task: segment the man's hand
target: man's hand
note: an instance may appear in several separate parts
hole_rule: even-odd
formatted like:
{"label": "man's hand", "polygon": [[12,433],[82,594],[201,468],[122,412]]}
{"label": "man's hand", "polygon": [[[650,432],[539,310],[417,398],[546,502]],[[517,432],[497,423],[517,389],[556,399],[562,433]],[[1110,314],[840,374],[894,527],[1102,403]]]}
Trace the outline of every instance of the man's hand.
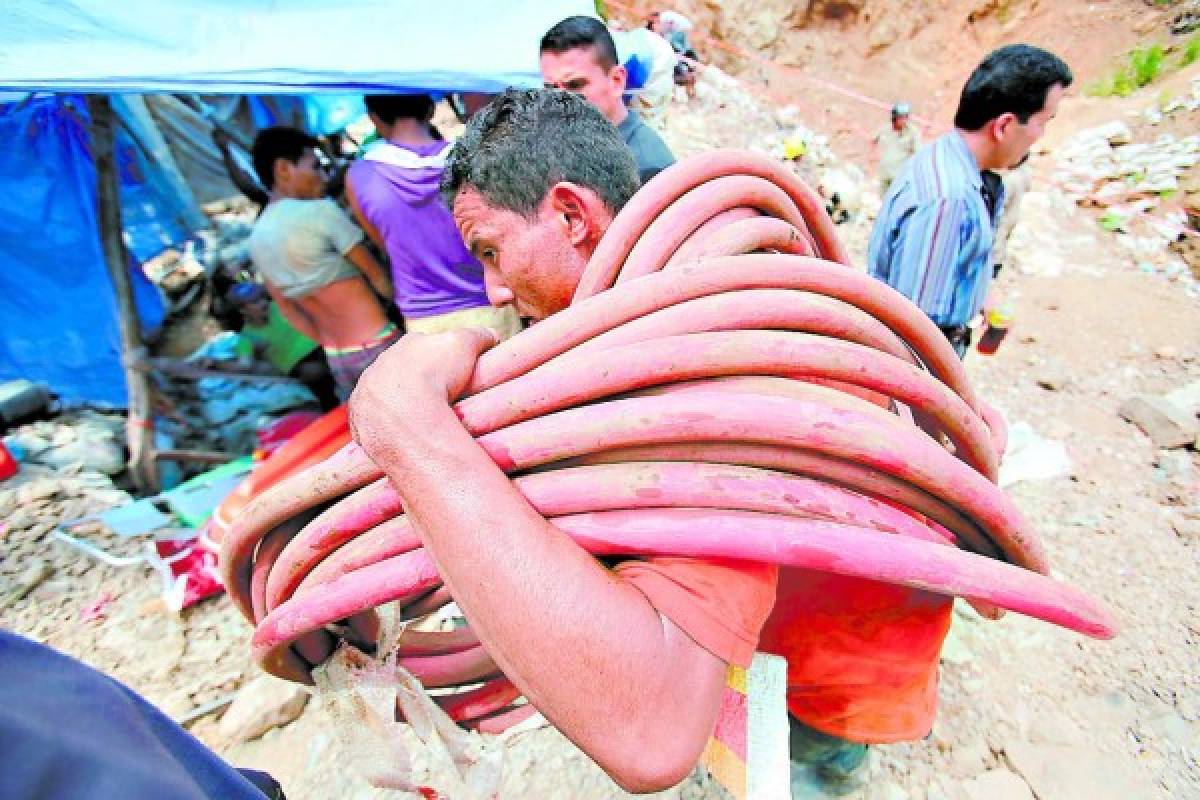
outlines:
{"label": "man's hand", "polygon": [[497,343],[497,336],[487,328],[469,328],[435,334],[408,333],[381,355],[362,375],[349,401],[349,421],[353,438],[373,460],[388,459],[397,446],[415,438],[410,432],[421,433],[428,413],[442,410],[460,398],[468,385],[480,355]]}

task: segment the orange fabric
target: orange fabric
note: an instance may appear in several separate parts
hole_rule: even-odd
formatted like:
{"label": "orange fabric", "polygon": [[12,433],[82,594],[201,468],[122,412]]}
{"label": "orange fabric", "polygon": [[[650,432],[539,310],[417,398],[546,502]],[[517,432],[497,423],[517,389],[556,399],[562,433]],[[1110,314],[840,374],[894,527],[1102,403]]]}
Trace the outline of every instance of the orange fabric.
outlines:
{"label": "orange fabric", "polygon": [[922,738],[931,730],[936,709],[939,653],[951,622],[952,598],[884,583],[808,570],[787,568],[780,571],[776,605],[762,632],[758,649],[786,657],[788,664],[788,710],[802,722],[822,732],[862,743],[885,743]]}
{"label": "orange fabric", "polygon": [[778,568],[772,565],[721,559],[707,560],[663,557],[621,561],[614,570],[645,594],[653,606],[704,648],[726,662],[748,668],[755,651],[759,633],[774,604]]}
{"label": "orange fabric", "polygon": [[936,709],[939,654],[951,622],[952,600],[944,596],[873,581],[808,570],[732,561],[702,561],[678,557],[622,561],[614,569],[640,589],[655,607],[705,649],[727,662],[747,668],[755,650],[781,655],[788,660],[788,708],[795,717],[814,729],[861,743],[885,743],[923,738],[931,729]]}

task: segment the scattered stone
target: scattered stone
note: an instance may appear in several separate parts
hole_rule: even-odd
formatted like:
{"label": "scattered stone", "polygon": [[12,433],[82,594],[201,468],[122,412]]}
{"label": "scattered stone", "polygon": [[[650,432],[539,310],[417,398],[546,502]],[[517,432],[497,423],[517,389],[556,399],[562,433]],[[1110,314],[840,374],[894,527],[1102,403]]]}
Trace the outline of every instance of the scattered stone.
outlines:
{"label": "scattered stone", "polygon": [[1177,748],[1181,750],[1195,748],[1200,742],[1200,723],[1189,722],[1174,711],[1167,712],[1149,721],[1146,726],[1152,733],[1168,741]]}
{"label": "scattered stone", "polygon": [[1091,748],[1020,742],[1011,742],[1005,746],[1005,754],[1014,771],[1022,777],[1039,800],[1129,800],[1133,798],[1147,798],[1155,796],[1154,787],[1143,783],[1139,777],[1122,770],[1121,762]]}
{"label": "scattered stone", "polygon": [[1063,375],[1059,373],[1047,373],[1040,376],[1036,379],[1036,383],[1039,387],[1048,391],[1057,391],[1062,389],[1068,384],[1068,379]]}
{"label": "scattered stone", "polygon": [[968,800],[1034,800],[1034,796],[1029,786],[1021,777],[1007,769],[997,768],[983,773],[964,783],[963,788]]}
{"label": "scattered stone", "polygon": [[1187,542],[1200,542],[1200,520],[1192,519],[1182,516],[1177,516],[1172,518],[1171,524],[1176,534],[1183,540]]}
{"label": "scattered stone", "polygon": [[963,666],[971,663],[974,659],[974,655],[964,639],[961,626],[952,626],[944,642],[940,657],[941,663]]}
{"label": "scattered stone", "polygon": [[1194,381],[1184,386],[1167,393],[1165,399],[1186,413],[1195,416],[1200,415],[1200,381]]}
{"label": "scattered stone", "polygon": [[38,503],[40,501],[50,499],[59,493],[60,487],[58,483],[50,479],[37,479],[23,485],[17,490],[17,503],[24,506]]}
{"label": "scattered stone", "polygon": [[952,781],[943,775],[935,775],[932,782],[926,789],[926,800],[970,800],[961,784]]}
{"label": "scattered stone", "polygon": [[151,598],[140,604],[137,612],[139,616],[146,617],[150,617],[169,614],[170,610],[167,605],[165,600],[161,595],[156,597]]}
{"label": "scattered stone", "polygon": [[983,770],[990,754],[990,750],[982,739],[956,746],[951,754],[950,765],[952,773],[959,777],[966,778],[977,775]]}
{"label": "scattered stone", "polygon": [[165,714],[170,717],[177,720],[184,718],[191,712],[194,706],[188,691],[181,690],[174,692],[165,699],[160,706],[160,710]]}
{"label": "scattered stone", "polygon": [[1126,400],[1118,410],[1120,416],[1138,427],[1150,437],[1155,447],[1168,449],[1189,446],[1193,444],[1197,436],[1196,421],[1163,397],[1137,395]]}
{"label": "scattered stone", "polygon": [[31,508],[24,506],[17,506],[8,516],[6,520],[10,529],[14,531],[23,531],[29,528],[34,523],[37,518],[36,512]]}
{"label": "scattered stone", "polygon": [[1156,481],[1163,485],[1164,501],[1172,505],[1183,505],[1194,497],[1194,482],[1196,478],[1196,471],[1190,453],[1180,450],[1159,450],[1154,460]]}
{"label": "scattered stone", "polygon": [[873,783],[869,785],[864,796],[864,800],[909,800],[910,795],[900,784],[890,781],[879,783]]}
{"label": "scattered stone", "polygon": [[21,601],[53,574],[55,570],[47,562],[40,560],[35,560],[17,582],[17,586],[6,595],[3,602],[0,606],[7,608]]}
{"label": "scattered stone", "polygon": [[220,732],[227,742],[234,743],[256,739],[271,729],[284,726],[298,718],[305,708],[310,695],[303,687],[262,674],[240,690],[220,721]]}
{"label": "scattered stone", "polygon": [[1155,349],[1153,354],[1156,359],[1163,360],[1176,360],[1179,356],[1179,352],[1177,348],[1168,345]]}
{"label": "scattered stone", "polygon": [[1072,745],[1083,744],[1078,723],[1064,712],[1052,710],[1041,713],[1032,720],[1028,726],[1028,738],[1031,743],[1040,743],[1062,745]]}

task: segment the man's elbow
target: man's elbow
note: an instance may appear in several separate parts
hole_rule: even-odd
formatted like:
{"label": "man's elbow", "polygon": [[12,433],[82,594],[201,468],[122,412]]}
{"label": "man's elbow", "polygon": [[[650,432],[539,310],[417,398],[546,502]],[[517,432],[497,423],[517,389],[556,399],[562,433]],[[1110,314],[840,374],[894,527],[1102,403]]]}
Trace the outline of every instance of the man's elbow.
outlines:
{"label": "man's elbow", "polygon": [[687,731],[656,726],[659,730],[645,730],[635,733],[636,726],[629,726],[628,732],[620,735],[613,749],[600,765],[621,788],[630,793],[639,794],[662,791],[677,785],[689,775],[698,763],[708,736],[697,731]]}
{"label": "man's elbow", "polygon": [[618,767],[606,770],[612,779],[624,790],[633,794],[643,794],[664,791],[679,784],[690,774],[699,760],[702,747],[689,754],[668,754],[660,752],[655,745],[644,743],[629,759]]}

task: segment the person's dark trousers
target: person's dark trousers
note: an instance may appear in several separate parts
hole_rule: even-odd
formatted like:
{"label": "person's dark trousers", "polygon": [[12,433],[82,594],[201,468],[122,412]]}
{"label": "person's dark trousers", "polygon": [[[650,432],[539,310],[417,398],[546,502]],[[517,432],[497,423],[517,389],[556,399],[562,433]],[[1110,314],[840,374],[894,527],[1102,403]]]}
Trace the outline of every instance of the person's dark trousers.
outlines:
{"label": "person's dark trousers", "polygon": [[144,798],[179,800],[260,800],[283,797],[276,783],[263,773],[252,773],[255,781],[241,774],[193,736],[130,689],[77,660],[34,641],[0,629],[0,797],[27,800],[140,800]]}
{"label": "person's dark trousers", "polygon": [[337,394],[337,384],[331,372],[322,347],[316,347],[290,370],[289,376],[303,383],[317,398],[322,411],[329,412],[341,404]]}
{"label": "person's dark trousers", "polygon": [[280,784],[268,773],[252,769],[239,767],[235,769],[239,773],[257,788],[270,800],[287,800]]}
{"label": "person's dark trousers", "polygon": [[793,796],[798,798],[840,796],[861,788],[868,746],[816,730],[789,714],[789,755],[791,763],[791,780]]}
{"label": "person's dark trousers", "polygon": [[964,358],[971,345],[972,333],[971,329],[966,325],[960,325],[956,326],[939,326],[940,329],[950,343],[960,359]]}

